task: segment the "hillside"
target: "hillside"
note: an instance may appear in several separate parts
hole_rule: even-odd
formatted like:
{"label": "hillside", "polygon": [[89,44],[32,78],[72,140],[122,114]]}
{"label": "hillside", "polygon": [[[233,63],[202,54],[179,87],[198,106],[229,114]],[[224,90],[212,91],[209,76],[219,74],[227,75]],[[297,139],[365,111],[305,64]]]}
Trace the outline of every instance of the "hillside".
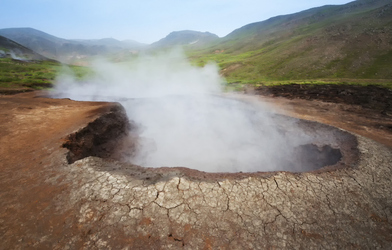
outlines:
{"label": "hillside", "polygon": [[[7,94],[12,94],[40,89],[49,88],[53,86],[53,82],[57,74],[63,69],[63,65],[57,61],[43,56],[7,38],[0,36],[0,95]],[[72,71],[79,79],[88,73],[88,69],[84,67],[80,67],[72,65],[68,65],[68,69]]]}
{"label": "hillside", "polygon": [[26,61],[37,60],[49,60],[49,59],[13,41],[5,37],[1,36],[0,37],[0,58],[9,58]]}
{"label": "hillside", "polygon": [[336,6],[324,6],[289,15],[275,17],[264,21],[246,25],[232,32],[213,46],[189,52],[190,56],[195,63],[202,65],[211,60],[216,61],[222,69],[222,75],[226,76],[229,82],[261,82],[267,80],[313,79],[326,78],[351,78],[392,79],[392,4],[390,0],[358,0],[347,4]]}
{"label": "hillside", "polygon": [[231,83],[239,82],[244,83],[262,83],[268,81],[282,81],[324,79],[392,79],[392,20],[392,4],[390,0],[357,0],[344,5],[329,5],[311,9],[288,15],[279,16],[263,21],[246,25],[235,30],[225,37],[221,38],[209,32],[200,32],[187,30],[172,32],[164,38],[150,45],[141,44],[134,41],[120,41],[110,38],[91,40],[68,40],[56,37],[31,28],[20,28],[0,29],[0,35],[7,37],[38,53],[50,58],[55,58],[64,62],[73,63],[97,55],[107,55],[115,61],[127,60],[142,50],[154,51],[183,45],[194,64],[202,66],[209,61],[214,61],[218,63],[221,69],[221,74]]}
{"label": "hillside", "polygon": [[91,56],[100,55],[104,55],[121,51],[125,49],[140,49],[143,44],[135,43],[130,43],[129,41],[121,42],[111,38],[92,40],[70,40],[59,38],[41,31],[30,28],[9,28],[7,29],[0,29],[0,35],[4,36],[17,42],[28,48],[29,48],[49,58],[55,59],[64,62],[72,62],[78,59]]}

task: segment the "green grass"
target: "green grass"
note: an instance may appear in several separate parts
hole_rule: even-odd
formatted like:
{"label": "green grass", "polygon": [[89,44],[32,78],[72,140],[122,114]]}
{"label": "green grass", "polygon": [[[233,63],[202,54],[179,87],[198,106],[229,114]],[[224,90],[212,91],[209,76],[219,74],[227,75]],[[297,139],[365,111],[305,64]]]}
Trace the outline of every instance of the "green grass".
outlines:
{"label": "green grass", "polygon": [[316,82],[320,79],[331,79],[335,82],[343,82],[339,79],[354,79],[349,82],[362,84],[375,81],[390,86],[381,79],[392,79],[392,35],[391,31],[392,15],[386,13],[384,17],[379,17],[380,10],[376,2],[371,5],[358,6],[354,3],[347,5],[343,8],[339,6],[328,6],[303,12],[289,16],[284,16],[267,21],[245,26],[213,46],[202,49],[186,52],[194,65],[202,66],[211,61],[217,63],[228,83],[237,86],[242,84],[281,83],[294,81],[303,82],[311,81]]}
{"label": "green grass", "polygon": [[[54,83],[56,76],[63,70],[63,65],[57,62],[51,61],[42,61],[26,62],[15,60],[8,58],[0,58],[0,88],[13,89],[24,88],[37,89],[41,89],[50,88]],[[82,78],[89,73],[89,69],[85,67],[73,66],[69,66],[69,67],[77,78]]]}

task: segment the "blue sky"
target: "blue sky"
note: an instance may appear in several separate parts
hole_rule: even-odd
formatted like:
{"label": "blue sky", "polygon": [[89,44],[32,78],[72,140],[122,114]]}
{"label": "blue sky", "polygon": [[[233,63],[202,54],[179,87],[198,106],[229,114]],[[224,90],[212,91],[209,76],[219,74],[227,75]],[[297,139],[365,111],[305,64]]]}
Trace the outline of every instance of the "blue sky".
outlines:
{"label": "blue sky", "polygon": [[62,38],[71,39],[95,39],[111,37],[120,40],[130,39],[145,43],[151,43],[159,40],[173,31],[185,30],[208,31],[222,37],[234,30],[252,22],[262,21],[274,16],[294,13],[314,7],[332,4],[345,4],[353,0],[266,0],[140,0],[136,1],[132,0],[0,0],[0,28],[31,27]]}

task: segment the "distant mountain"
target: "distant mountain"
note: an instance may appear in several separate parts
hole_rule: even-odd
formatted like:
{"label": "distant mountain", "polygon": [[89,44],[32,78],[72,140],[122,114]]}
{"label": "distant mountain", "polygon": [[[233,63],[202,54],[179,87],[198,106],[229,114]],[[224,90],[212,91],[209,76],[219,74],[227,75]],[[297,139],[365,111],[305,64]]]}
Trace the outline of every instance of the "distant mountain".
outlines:
{"label": "distant mountain", "polygon": [[1,29],[0,34],[16,42],[45,56],[68,62],[75,59],[97,55],[109,55],[115,62],[130,59],[141,50],[157,50],[180,46],[184,47],[191,59],[199,65],[203,65],[211,60],[215,60],[220,66],[222,75],[226,77],[229,82],[254,82],[259,83],[265,80],[282,80],[332,78],[392,79],[392,0],[357,0],[343,5],[328,5],[307,10],[297,13],[274,17],[267,20],[246,25],[235,30],[225,37],[221,38],[209,32],[200,32],[187,30],[172,32],[164,38],[150,45],[146,45],[131,41],[120,41],[110,38],[91,40],[68,40],[59,38],[31,28]]}
{"label": "distant mountain", "polygon": [[26,47],[31,49],[47,57],[59,60],[65,62],[69,62],[79,58],[98,55],[103,55],[118,52],[125,49],[139,49],[142,47],[139,43],[137,46],[132,46],[127,42],[121,42],[111,38],[95,40],[70,40],[59,38],[38,30],[31,28],[9,28],[7,29],[0,29],[0,35],[4,36],[21,44]]}
{"label": "distant mountain", "polygon": [[262,82],[263,80],[274,79],[286,80],[294,79],[331,78],[381,78],[392,79],[392,0],[358,0],[344,5],[329,5],[311,9],[294,14],[274,17],[265,21],[249,24],[235,30],[214,45],[196,51],[192,58],[201,64],[213,56],[219,64],[222,70],[222,74],[232,81],[247,81]]}
{"label": "distant mountain", "polygon": [[0,37],[0,58],[2,58],[6,57],[15,59],[19,60],[30,61],[34,60],[35,61],[49,60],[49,59],[35,52],[30,49],[23,46],[5,37],[1,36]]}
{"label": "distant mountain", "polygon": [[127,40],[120,41],[124,44],[130,47],[131,48],[145,48],[149,45],[147,44],[142,43],[132,40],[129,39]]}
{"label": "distant mountain", "polygon": [[208,32],[202,32],[187,30],[182,31],[178,31],[172,32],[164,38],[150,45],[150,48],[165,48],[177,46],[184,46],[184,45],[188,46],[197,47],[204,46],[214,41],[216,41],[220,38],[216,35]]}
{"label": "distant mountain", "polygon": [[147,46],[147,44],[140,43],[136,41],[130,40],[128,40],[120,41],[113,38],[105,38],[101,39],[76,39],[70,40],[80,43],[97,46],[106,46],[114,48],[125,49],[139,49],[143,48]]}
{"label": "distant mountain", "polygon": [[58,59],[59,55],[59,51],[58,51],[61,46],[67,47],[68,41],[31,28],[10,28],[6,29],[0,29],[0,35],[4,36],[14,41],[47,57],[55,59]]}

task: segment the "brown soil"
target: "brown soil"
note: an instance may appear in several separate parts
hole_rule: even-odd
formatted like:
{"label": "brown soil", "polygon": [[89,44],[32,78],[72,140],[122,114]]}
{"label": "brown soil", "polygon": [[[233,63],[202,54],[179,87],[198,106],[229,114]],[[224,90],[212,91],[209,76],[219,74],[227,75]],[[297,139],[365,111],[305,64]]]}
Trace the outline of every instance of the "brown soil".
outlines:
{"label": "brown soil", "polygon": [[[5,238],[9,238],[12,242],[0,248],[8,249],[13,248],[21,243],[22,236],[27,234],[52,229],[54,239],[63,235],[56,235],[59,229],[63,228],[68,214],[57,214],[56,207],[53,203],[57,196],[67,192],[67,185],[61,184],[52,184],[62,180],[51,180],[62,170],[61,166],[67,166],[66,157],[68,150],[62,147],[69,135],[76,133],[105,114],[110,114],[122,107],[115,103],[93,102],[78,102],[65,99],[55,99],[43,98],[45,92],[31,92],[16,95],[0,96],[0,177],[0,194],[1,206],[0,219],[1,223],[0,230],[1,240],[4,244]],[[34,241],[27,243],[28,248],[34,248]],[[47,246],[46,249],[52,248]]]}
{"label": "brown soil", "polygon": [[283,97],[291,99],[317,100],[326,102],[343,104],[356,105],[366,109],[370,109],[374,112],[392,115],[392,90],[380,87],[381,86],[372,86],[338,85],[334,84],[318,85],[309,85],[292,84],[288,85],[279,85],[267,87],[266,86],[255,89],[255,93],[259,95],[278,97]]}

